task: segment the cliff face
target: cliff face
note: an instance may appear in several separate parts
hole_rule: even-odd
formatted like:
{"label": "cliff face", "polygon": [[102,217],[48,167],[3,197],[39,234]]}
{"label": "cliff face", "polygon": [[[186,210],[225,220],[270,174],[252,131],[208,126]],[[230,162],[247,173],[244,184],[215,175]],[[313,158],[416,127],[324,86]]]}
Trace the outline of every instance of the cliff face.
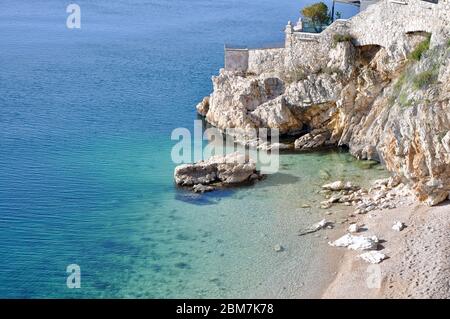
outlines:
{"label": "cliff face", "polygon": [[350,109],[345,110],[348,115],[344,117],[343,132],[340,139],[339,144],[349,146],[351,153],[360,158],[373,158],[382,161],[389,170],[405,177],[411,184],[418,198],[430,205],[434,205],[448,198],[450,187],[450,107],[449,103],[450,93],[449,85],[450,49],[446,46],[439,46],[426,53],[420,62],[414,63],[409,62],[392,75],[391,80],[384,85],[383,81],[372,86],[372,96],[356,94],[355,100],[369,101],[368,105],[358,110],[356,116],[349,113]]}
{"label": "cliff face", "polygon": [[[263,127],[279,129],[282,134],[300,135],[295,144],[295,148],[304,150],[331,145],[347,145],[353,155],[362,159],[374,159],[383,162],[389,170],[407,180],[420,200],[432,206],[448,198],[450,188],[450,44],[445,38],[449,33],[447,15],[440,23],[440,31],[431,37],[432,48],[427,51],[427,41],[431,27],[425,22],[415,21],[414,31],[408,31],[410,24],[392,24],[393,19],[402,20],[394,15],[383,23],[399,30],[389,30],[389,39],[384,35],[377,38],[371,34],[377,26],[360,36],[362,25],[373,21],[375,14],[382,14],[386,20],[386,7],[394,5],[385,0],[345,23],[335,23],[314,40],[302,38],[305,34],[296,34],[287,28],[286,48],[272,52],[267,51],[265,57],[262,51],[251,57],[248,70],[241,72],[221,70],[219,76],[213,78],[214,92],[199,105],[198,109],[211,124],[221,129]],[[409,13],[422,9],[422,1],[410,1]]]}

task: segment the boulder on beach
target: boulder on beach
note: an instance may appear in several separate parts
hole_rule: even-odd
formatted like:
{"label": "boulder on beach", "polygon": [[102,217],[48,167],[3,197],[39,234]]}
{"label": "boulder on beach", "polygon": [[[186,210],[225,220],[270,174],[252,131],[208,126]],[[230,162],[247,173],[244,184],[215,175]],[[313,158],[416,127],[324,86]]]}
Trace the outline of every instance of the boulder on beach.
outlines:
{"label": "boulder on beach", "polygon": [[336,247],[346,247],[353,250],[376,250],[378,246],[378,239],[376,236],[368,237],[360,236],[356,236],[349,234],[347,234],[333,242],[329,242],[329,245]]}
{"label": "boulder on beach", "polygon": [[399,221],[397,221],[397,223],[396,221],[392,227],[392,229],[399,232],[403,230],[406,227],[405,224]]}
{"label": "boulder on beach", "polygon": [[378,264],[382,262],[383,260],[387,258],[388,257],[384,254],[380,252],[376,251],[371,251],[367,252],[357,256],[359,258],[369,263],[374,264]]}
{"label": "boulder on beach", "polygon": [[348,231],[351,233],[355,233],[359,232],[360,228],[358,224],[356,223],[351,224],[348,228]]}

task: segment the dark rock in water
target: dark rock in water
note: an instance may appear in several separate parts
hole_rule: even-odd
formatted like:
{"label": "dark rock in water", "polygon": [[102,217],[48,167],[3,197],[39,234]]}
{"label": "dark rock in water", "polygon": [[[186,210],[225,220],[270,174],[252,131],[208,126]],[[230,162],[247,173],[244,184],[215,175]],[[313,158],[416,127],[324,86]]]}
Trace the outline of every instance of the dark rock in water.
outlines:
{"label": "dark rock in water", "polygon": [[175,267],[182,269],[189,269],[191,268],[189,264],[184,262],[179,262],[175,264]]}
{"label": "dark rock in water", "polygon": [[185,191],[181,193],[177,193],[174,198],[183,202],[192,204],[197,205],[213,205],[217,203],[217,199],[211,198],[202,195]]}
{"label": "dark rock in water", "polygon": [[156,272],[160,272],[162,270],[162,266],[158,264],[153,264],[150,266],[153,271]]}
{"label": "dark rock in water", "polygon": [[371,169],[378,165],[379,165],[379,163],[375,161],[371,160],[367,160],[365,161],[361,161],[357,162],[357,164],[360,168],[365,169]]}

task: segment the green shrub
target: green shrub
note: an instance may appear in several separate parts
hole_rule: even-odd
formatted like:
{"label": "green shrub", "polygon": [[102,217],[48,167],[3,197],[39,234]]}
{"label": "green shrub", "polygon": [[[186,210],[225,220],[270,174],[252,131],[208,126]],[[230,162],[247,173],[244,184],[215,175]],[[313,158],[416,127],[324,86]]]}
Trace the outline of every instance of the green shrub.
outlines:
{"label": "green shrub", "polygon": [[409,58],[409,59],[417,61],[420,61],[425,52],[429,50],[430,46],[431,39],[431,35],[430,35],[422,42],[410,53]]}
{"label": "green shrub", "polygon": [[394,85],[394,92],[397,96],[400,91],[401,91],[403,87],[406,82],[406,72],[403,72],[399,77],[397,81]]}
{"label": "green shrub", "polygon": [[353,37],[351,35],[347,34],[337,34],[333,35],[333,41],[334,45],[337,45],[337,43],[346,42],[351,42],[353,41]]}
{"label": "green shrub", "polygon": [[406,92],[402,92],[399,96],[398,98],[398,102],[401,107],[408,107],[412,106],[414,101],[410,99],[408,99],[408,94]]}
{"label": "green shrub", "polygon": [[413,80],[413,85],[415,89],[421,89],[426,87],[435,82],[437,78],[437,74],[436,69],[431,69],[418,74],[417,74]]}
{"label": "green shrub", "polygon": [[392,95],[388,97],[388,102],[390,106],[393,106],[397,100],[405,85],[407,81],[407,70],[403,70],[401,74],[399,76],[396,82],[394,83],[393,88]]}

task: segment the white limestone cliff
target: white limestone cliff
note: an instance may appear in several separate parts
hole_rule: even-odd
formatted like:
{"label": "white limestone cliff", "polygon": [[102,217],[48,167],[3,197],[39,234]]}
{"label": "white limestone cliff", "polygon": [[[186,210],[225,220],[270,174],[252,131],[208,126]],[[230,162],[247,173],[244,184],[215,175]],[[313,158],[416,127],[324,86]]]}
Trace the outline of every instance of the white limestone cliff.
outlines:
{"label": "white limestone cliff", "polygon": [[[337,21],[319,35],[306,34],[293,31],[292,25],[286,28],[286,48],[249,51],[248,63],[243,70],[221,70],[218,76],[213,77],[214,92],[197,107],[209,123],[221,129],[234,128],[246,129],[263,127],[279,129],[281,134],[297,135],[303,132],[294,145],[297,149],[306,150],[327,146],[347,146],[353,155],[361,159],[372,159],[382,162],[388,170],[404,178],[410,185],[418,199],[430,205],[435,205],[449,197],[450,187],[450,1],[440,0],[437,4],[416,0],[408,0],[403,4],[387,0],[383,0],[348,21]],[[418,60],[410,55],[431,36],[430,47]]]}

